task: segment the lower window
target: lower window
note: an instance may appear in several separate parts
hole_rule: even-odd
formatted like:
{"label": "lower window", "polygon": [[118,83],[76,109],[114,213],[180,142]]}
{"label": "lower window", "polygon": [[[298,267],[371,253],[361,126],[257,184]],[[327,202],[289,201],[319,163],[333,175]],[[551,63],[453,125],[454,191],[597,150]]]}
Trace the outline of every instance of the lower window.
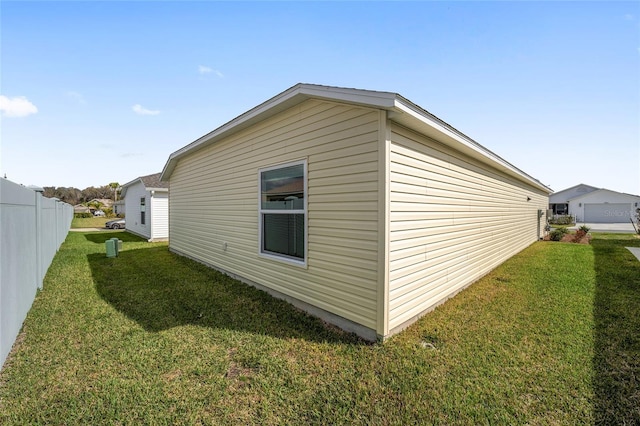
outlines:
{"label": "lower window", "polygon": [[301,259],[304,259],[304,222],[304,214],[263,214],[263,251],[281,254]]}
{"label": "lower window", "polygon": [[306,188],[306,162],[302,161],[264,169],[259,171],[260,185],[260,225],[261,229],[260,242],[260,253],[276,256],[297,262],[304,262],[306,257],[306,202],[305,198]]}

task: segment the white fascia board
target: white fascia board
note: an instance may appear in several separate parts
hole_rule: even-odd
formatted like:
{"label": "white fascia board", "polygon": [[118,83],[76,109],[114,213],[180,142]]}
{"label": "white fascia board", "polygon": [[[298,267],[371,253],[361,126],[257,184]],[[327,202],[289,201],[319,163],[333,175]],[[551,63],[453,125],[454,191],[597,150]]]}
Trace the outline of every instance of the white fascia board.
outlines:
{"label": "white fascia board", "polygon": [[437,141],[443,142],[455,149],[466,154],[514,177],[548,193],[553,192],[550,188],[535,179],[462,133],[430,113],[398,95],[395,105],[395,114],[391,114],[390,119],[414,129],[431,137]]}
{"label": "white fascia board", "polygon": [[395,107],[397,94],[388,92],[333,87],[316,85],[302,84],[299,87],[299,92],[307,97],[317,99],[325,99],[331,101],[341,102],[373,108],[385,109],[389,110]]}

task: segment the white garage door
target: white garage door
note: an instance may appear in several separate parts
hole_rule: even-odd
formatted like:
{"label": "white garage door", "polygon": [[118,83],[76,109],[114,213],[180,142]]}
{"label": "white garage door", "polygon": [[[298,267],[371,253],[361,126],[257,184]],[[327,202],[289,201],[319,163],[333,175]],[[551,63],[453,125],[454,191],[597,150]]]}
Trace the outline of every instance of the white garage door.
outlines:
{"label": "white garage door", "polygon": [[631,211],[631,204],[585,204],[584,206],[585,222],[602,223],[624,223],[629,222]]}

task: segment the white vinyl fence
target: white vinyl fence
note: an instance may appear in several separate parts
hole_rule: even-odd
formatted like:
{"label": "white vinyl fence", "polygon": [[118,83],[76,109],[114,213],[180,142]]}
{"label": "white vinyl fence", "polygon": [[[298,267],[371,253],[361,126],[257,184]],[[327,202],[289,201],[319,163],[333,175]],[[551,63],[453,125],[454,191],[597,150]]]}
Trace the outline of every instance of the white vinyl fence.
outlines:
{"label": "white vinyl fence", "polygon": [[0,178],[0,368],[1,368],[17,336],[36,295],[38,289],[42,288],[44,277],[58,249],[67,236],[73,216],[73,207],[58,200],[46,198],[39,192]]}

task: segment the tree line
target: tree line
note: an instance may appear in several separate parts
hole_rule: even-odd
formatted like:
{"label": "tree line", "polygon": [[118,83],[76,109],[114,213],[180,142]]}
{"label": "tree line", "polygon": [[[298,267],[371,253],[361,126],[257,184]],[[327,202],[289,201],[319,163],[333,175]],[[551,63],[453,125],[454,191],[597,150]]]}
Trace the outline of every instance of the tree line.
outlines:
{"label": "tree line", "polygon": [[119,198],[120,186],[116,181],[107,185],[96,187],[91,186],[82,190],[74,187],[43,187],[44,191],[43,196],[49,198],[57,198],[69,204],[74,205],[86,203],[94,199],[110,199],[115,201]]}

